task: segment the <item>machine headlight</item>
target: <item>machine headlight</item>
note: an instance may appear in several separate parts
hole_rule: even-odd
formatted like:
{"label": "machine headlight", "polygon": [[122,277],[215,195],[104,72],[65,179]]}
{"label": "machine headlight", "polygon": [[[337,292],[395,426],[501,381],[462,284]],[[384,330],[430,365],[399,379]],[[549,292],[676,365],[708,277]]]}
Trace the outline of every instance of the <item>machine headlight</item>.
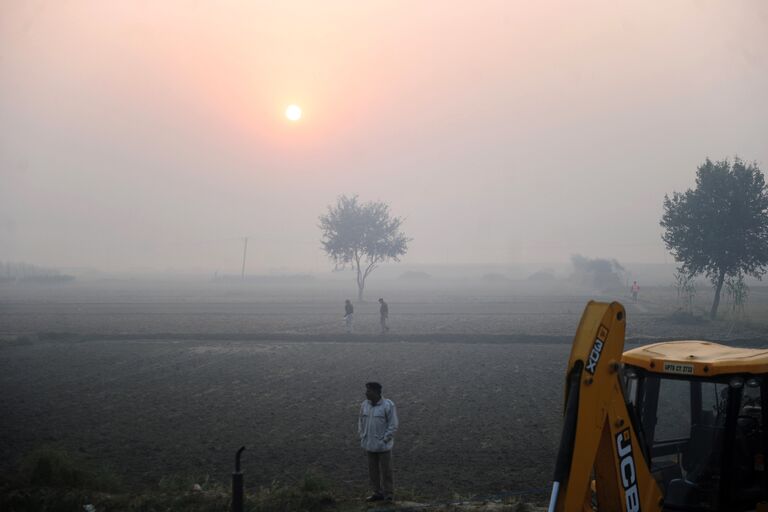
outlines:
{"label": "machine headlight", "polygon": [[730,381],[729,383],[730,387],[734,388],[735,389],[741,389],[744,385],[744,379],[740,377],[733,377]]}
{"label": "machine headlight", "polygon": [[747,387],[752,388],[756,388],[760,387],[761,381],[760,383],[760,379],[753,377],[749,379],[746,382]]}

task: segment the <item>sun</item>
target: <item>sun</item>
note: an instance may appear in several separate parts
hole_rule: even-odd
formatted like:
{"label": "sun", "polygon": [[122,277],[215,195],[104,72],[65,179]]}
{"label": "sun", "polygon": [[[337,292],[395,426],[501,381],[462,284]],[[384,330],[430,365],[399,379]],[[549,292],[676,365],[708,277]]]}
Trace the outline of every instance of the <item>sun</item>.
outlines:
{"label": "sun", "polygon": [[287,119],[293,122],[298,121],[302,116],[302,110],[298,105],[292,104],[287,107],[285,111],[285,115]]}

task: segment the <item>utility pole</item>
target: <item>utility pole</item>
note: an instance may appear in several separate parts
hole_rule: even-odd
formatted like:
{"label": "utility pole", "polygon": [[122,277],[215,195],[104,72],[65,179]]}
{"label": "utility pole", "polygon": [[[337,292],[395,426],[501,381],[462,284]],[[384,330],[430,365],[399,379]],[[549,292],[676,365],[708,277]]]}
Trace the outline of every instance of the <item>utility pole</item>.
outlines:
{"label": "utility pole", "polygon": [[244,237],[244,245],[243,258],[241,275],[241,279],[245,280],[245,275],[246,257],[247,253],[248,237]]}

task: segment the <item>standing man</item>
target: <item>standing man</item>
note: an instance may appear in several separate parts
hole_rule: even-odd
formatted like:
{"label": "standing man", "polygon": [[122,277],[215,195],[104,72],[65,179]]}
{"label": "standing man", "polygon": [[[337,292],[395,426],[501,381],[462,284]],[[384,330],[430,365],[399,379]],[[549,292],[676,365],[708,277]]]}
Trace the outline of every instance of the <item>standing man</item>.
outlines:
{"label": "standing man", "polygon": [[633,299],[633,302],[637,302],[638,293],[640,288],[636,280],[634,280],[632,285],[631,287],[631,291]]}
{"label": "standing man", "polygon": [[354,309],[351,302],[348,298],[345,302],[345,316],[344,316],[346,327],[346,333],[352,333],[353,329],[353,315]]}
{"label": "standing man", "polygon": [[379,298],[378,301],[380,304],[380,316],[381,334],[385,333],[389,331],[389,326],[387,325],[388,317],[389,312],[388,305],[383,298]]}
{"label": "standing man", "polygon": [[370,484],[372,493],[366,500],[367,502],[384,501],[393,502],[393,475],[391,451],[394,443],[394,437],[399,425],[395,404],[391,400],[383,398],[381,384],[377,382],[367,382],[366,386],[365,399],[361,406],[358,422],[358,432],[361,442],[361,446],[367,453]]}

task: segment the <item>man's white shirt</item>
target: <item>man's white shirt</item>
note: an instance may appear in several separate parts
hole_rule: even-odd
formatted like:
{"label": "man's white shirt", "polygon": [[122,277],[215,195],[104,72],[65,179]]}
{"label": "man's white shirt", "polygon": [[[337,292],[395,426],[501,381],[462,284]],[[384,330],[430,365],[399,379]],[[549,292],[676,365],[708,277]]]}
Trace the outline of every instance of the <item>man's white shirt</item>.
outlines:
{"label": "man's white shirt", "polygon": [[390,451],[394,444],[394,436],[398,428],[398,419],[395,404],[390,400],[383,397],[374,405],[368,400],[364,400],[361,406],[358,424],[358,432],[361,442],[361,447],[367,451],[372,452],[383,452]]}

